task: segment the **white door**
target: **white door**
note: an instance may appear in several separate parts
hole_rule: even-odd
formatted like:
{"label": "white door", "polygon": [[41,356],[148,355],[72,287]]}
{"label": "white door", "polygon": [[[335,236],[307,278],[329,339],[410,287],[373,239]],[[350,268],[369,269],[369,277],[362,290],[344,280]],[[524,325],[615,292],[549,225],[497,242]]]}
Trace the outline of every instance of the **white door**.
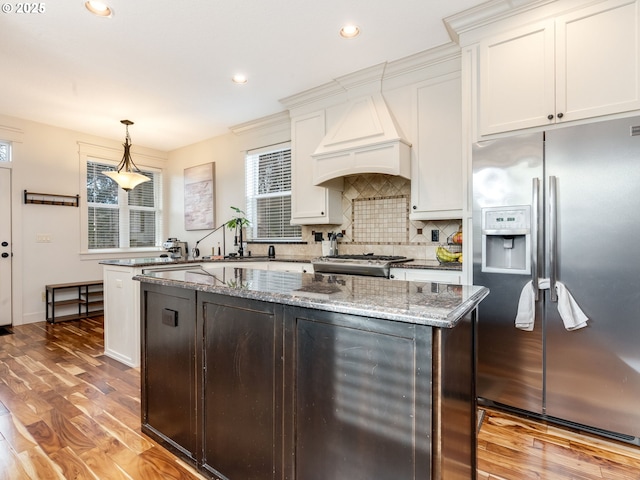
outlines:
{"label": "white door", "polygon": [[12,276],[11,271],[12,265],[11,242],[11,170],[9,169],[0,167],[0,326],[8,325],[12,325],[11,284],[11,280]]}

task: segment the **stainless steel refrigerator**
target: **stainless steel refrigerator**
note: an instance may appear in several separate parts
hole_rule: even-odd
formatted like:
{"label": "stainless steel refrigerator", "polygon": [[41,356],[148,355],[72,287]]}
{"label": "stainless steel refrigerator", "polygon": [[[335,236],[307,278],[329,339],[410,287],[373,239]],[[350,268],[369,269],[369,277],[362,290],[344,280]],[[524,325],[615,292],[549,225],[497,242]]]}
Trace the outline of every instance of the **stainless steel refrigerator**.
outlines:
{"label": "stainless steel refrigerator", "polygon": [[[562,128],[477,143],[473,150],[473,283],[490,287],[490,294],[479,308],[477,391],[480,403],[505,406],[637,444],[640,436],[640,116]],[[555,283],[562,284],[588,319],[584,328],[568,330],[559,314]],[[521,297],[531,300],[533,325],[530,331],[515,328]],[[546,278],[548,287],[535,291],[533,287],[544,284]]]}

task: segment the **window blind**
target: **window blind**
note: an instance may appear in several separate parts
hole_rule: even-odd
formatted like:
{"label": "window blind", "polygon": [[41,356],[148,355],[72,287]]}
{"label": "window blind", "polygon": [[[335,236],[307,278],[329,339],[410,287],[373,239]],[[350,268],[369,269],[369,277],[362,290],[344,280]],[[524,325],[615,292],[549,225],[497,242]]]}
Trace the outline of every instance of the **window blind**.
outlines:
{"label": "window blind", "polygon": [[160,172],[142,171],[143,174],[151,178],[151,182],[146,182],[127,192],[119,188],[117,184],[108,177],[102,174],[103,171],[115,170],[115,165],[93,161],[87,161],[87,168],[88,246],[89,249],[102,249],[148,247],[156,246],[159,242],[157,235],[161,230],[161,211],[159,205],[161,178]]}
{"label": "window blind", "polygon": [[151,178],[150,182],[142,183],[132,190],[128,192],[129,220],[129,247],[140,247],[155,246],[156,240],[156,219],[155,174],[152,172],[142,172],[147,176]]}
{"label": "window blind", "polygon": [[246,175],[247,215],[251,222],[248,232],[249,238],[253,240],[269,239],[292,240],[297,240],[301,238],[301,226],[290,225],[291,213],[291,148],[287,146],[268,150],[264,149],[258,152],[249,152],[246,157]]}
{"label": "window blind", "polygon": [[5,142],[0,142],[0,162],[9,162],[11,161],[10,154],[10,144]]}
{"label": "window blind", "polygon": [[108,170],[115,170],[114,165],[94,162],[87,162],[87,193],[88,215],[88,245],[90,249],[119,248],[119,221],[120,217],[118,195],[118,185],[100,172]]}

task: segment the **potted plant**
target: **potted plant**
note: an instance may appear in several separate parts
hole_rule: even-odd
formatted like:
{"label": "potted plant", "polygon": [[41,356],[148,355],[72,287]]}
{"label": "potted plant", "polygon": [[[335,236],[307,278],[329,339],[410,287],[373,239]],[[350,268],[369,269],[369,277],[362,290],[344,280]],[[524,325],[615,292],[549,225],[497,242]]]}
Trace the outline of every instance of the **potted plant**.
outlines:
{"label": "potted plant", "polygon": [[243,257],[244,250],[243,249],[243,236],[242,229],[246,226],[250,226],[250,221],[246,217],[245,212],[238,208],[233,206],[229,207],[235,212],[235,216],[226,222],[226,226],[231,230],[235,229],[235,238],[234,245],[239,245],[238,250],[238,256]]}

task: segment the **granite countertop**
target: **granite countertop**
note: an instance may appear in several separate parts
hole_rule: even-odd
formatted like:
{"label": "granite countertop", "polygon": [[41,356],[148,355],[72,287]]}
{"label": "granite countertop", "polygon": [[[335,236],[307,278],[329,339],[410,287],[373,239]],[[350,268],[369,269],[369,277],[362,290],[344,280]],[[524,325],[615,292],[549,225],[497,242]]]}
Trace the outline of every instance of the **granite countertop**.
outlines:
{"label": "granite countertop", "polygon": [[[166,265],[210,264],[214,264],[218,262],[226,262],[271,261],[310,263],[317,257],[277,255],[274,259],[266,256],[254,256],[218,259],[205,257],[196,259],[190,258],[186,260],[182,259],[174,259],[167,257],[156,257],[104,260],[99,262],[99,264],[129,267],[144,267]],[[457,262],[453,262],[441,264],[436,260],[417,259],[407,262],[394,264],[391,268],[429,269],[433,270],[462,271],[462,264]]]}
{"label": "granite countertop", "polygon": [[462,271],[462,263],[458,262],[441,263],[437,260],[415,259],[408,262],[394,264],[392,268],[426,269],[435,270],[458,271]]}
{"label": "granite countertop", "polygon": [[312,258],[296,256],[280,256],[274,258],[270,258],[266,256],[229,257],[221,258],[215,258],[203,257],[196,259],[192,258],[184,259],[175,259],[168,257],[158,257],[138,258],[120,259],[104,260],[99,262],[99,264],[129,267],[142,267],[168,265],[211,264],[222,262],[236,262],[240,263],[250,261],[258,261],[262,262],[273,261],[280,261],[310,263]]}
{"label": "granite countertop", "polygon": [[227,267],[208,265],[190,270],[155,272],[133,276],[134,280],[146,283],[190,289],[289,305],[437,327],[442,328],[451,328],[468,312],[476,306],[489,292],[486,287],[450,285],[426,282],[412,282],[375,277],[349,275],[315,274],[270,271],[247,268]]}

